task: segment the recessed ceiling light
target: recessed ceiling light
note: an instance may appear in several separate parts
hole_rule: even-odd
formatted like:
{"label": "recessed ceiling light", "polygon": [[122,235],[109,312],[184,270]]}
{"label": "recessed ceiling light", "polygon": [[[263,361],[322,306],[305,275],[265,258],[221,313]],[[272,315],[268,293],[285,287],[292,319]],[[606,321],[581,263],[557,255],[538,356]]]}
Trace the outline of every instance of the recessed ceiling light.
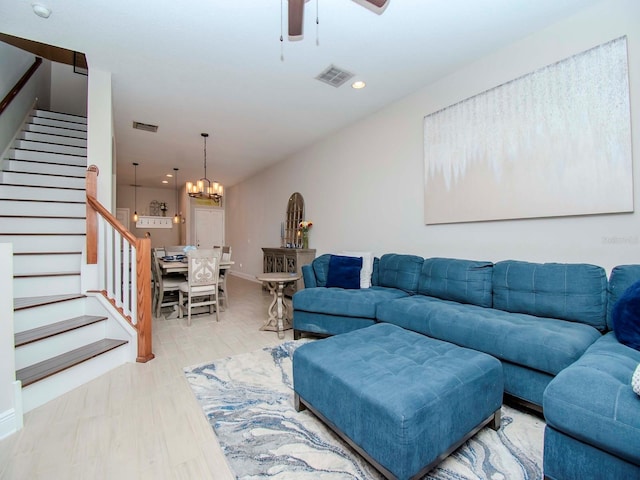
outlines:
{"label": "recessed ceiling light", "polygon": [[35,3],[33,5],[32,3],[32,8],[35,14],[42,18],[47,18],[52,14],[51,9],[41,4]]}
{"label": "recessed ceiling light", "polygon": [[162,180],[163,185],[164,184],[168,184],[169,183],[168,180]]}
{"label": "recessed ceiling light", "polygon": [[364,81],[356,81],[351,84],[352,88],[357,89],[361,89],[365,88],[366,84]]}
{"label": "recessed ceiling light", "polygon": [[171,178],[173,178],[173,174],[166,174],[166,177]]}

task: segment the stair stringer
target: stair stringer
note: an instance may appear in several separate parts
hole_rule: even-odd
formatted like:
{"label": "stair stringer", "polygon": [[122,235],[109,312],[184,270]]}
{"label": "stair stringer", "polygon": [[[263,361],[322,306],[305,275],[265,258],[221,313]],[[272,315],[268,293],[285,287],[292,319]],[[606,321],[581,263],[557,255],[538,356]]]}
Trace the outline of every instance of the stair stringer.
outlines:
{"label": "stair stringer", "polygon": [[86,292],[85,307],[85,314],[90,315],[105,316],[108,318],[106,322],[105,333],[106,338],[110,338],[124,340],[128,341],[127,346],[118,347],[127,351],[126,355],[126,362],[136,362],[137,356],[137,341],[138,343],[137,331],[107,299],[100,292]]}
{"label": "stair stringer", "polygon": [[[22,388],[21,398],[15,402],[20,404],[22,412],[26,413],[48,402],[97,378],[106,373],[127,363],[135,363],[137,355],[137,332],[101,294],[88,292],[85,298],[77,299],[72,302],[84,304],[74,314],[105,316],[104,338],[127,340],[128,343],[108,352],[102,354],[49,377]],[[50,306],[44,305],[32,311],[45,313]]]}

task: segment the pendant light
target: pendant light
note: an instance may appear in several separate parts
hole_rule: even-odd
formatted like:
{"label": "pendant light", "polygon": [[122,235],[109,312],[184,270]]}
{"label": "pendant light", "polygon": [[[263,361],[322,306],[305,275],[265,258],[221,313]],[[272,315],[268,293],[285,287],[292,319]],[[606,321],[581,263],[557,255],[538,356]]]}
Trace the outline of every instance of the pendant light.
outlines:
{"label": "pendant light", "polygon": [[209,134],[207,133],[200,133],[204,140],[204,177],[196,182],[187,182],[186,186],[186,190],[189,196],[195,198],[211,199],[217,201],[221,199],[223,195],[223,186],[216,181],[212,182],[207,178],[206,149],[206,141]]}
{"label": "pendant light", "polygon": [[134,168],[134,214],[133,218],[134,222],[138,222],[137,203],[137,168],[139,164],[135,162],[133,162]]}
{"label": "pendant light", "polygon": [[177,179],[178,173],[177,173],[179,169],[174,167],[173,169],[175,173],[174,176],[175,193],[176,201],[175,214],[173,219],[173,223],[175,224],[179,224],[180,222],[180,216],[178,212],[179,210],[179,200],[178,185],[178,181]]}

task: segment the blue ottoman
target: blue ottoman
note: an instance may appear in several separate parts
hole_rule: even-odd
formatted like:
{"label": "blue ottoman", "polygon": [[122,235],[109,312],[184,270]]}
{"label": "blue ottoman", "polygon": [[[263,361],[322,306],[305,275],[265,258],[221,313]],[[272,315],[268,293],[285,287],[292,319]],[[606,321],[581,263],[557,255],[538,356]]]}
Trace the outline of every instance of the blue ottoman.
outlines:
{"label": "blue ottoman", "polygon": [[376,467],[386,478],[420,478],[488,423],[494,430],[499,428],[503,389],[502,367],[498,360],[488,355],[438,340],[389,324],[377,324],[369,327],[302,345],[293,354],[293,376],[296,407],[298,411],[307,407]]}

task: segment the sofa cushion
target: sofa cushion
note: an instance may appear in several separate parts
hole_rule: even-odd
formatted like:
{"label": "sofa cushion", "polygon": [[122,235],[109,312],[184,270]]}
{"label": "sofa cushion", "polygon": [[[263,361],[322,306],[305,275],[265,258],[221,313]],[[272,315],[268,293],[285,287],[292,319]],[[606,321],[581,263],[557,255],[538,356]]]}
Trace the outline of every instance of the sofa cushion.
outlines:
{"label": "sofa cushion", "polygon": [[419,281],[418,293],[425,295],[458,302],[473,304],[486,307],[492,307],[492,270],[493,264],[489,262],[442,258],[429,258],[424,260]]}
{"label": "sofa cushion", "polygon": [[608,301],[607,324],[609,329],[613,331],[612,312],[614,306],[619,299],[630,286],[637,281],[640,280],[640,265],[633,264],[631,265],[622,265],[614,267],[611,272],[608,285],[608,293],[609,297]]}
{"label": "sofa cushion", "polygon": [[326,287],[336,287],[350,289],[360,289],[360,273],[362,266],[362,258],[335,255],[331,255],[330,259]]}
{"label": "sofa cushion", "polygon": [[600,333],[593,327],[579,323],[512,313],[419,295],[415,295],[378,305],[377,320],[390,323],[425,334],[432,337],[490,354],[500,359],[555,375],[579,358],[590,345],[600,337]]}
{"label": "sofa cushion", "polygon": [[377,304],[409,295],[402,290],[379,287],[373,287],[366,289],[349,289],[317,287],[315,288],[306,288],[296,292],[293,296],[293,309],[310,312],[351,317],[358,317],[376,319]]}
{"label": "sofa cushion", "polygon": [[360,273],[360,288],[369,288],[371,285],[371,278],[373,273],[373,269],[374,257],[372,252],[347,251],[343,251],[338,254],[340,255],[354,257],[360,257],[362,260],[362,267]]}
{"label": "sofa cushion", "polygon": [[628,288],[615,304],[612,311],[612,319],[613,327],[617,340],[623,344],[640,351],[640,280]]}
{"label": "sofa cushion", "polygon": [[418,282],[424,258],[415,255],[397,254],[385,254],[380,258],[378,276],[378,284],[383,287],[394,288],[403,290],[408,293],[415,294],[418,288]]}
{"label": "sofa cushion", "polygon": [[606,330],[607,280],[603,267],[587,264],[567,264],[551,263],[541,264],[510,260],[496,263],[493,269],[493,307],[505,311],[566,320],[584,323],[602,331]]}
{"label": "sofa cushion", "polygon": [[618,343],[612,331],[593,344],[578,361],[558,374],[550,383],[544,393],[543,408],[548,425],[561,432],[640,466],[640,451],[637,440],[640,436],[640,401],[632,389],[631,380],[633,372],[640,361],[640,352]]}
{"label": "sofa cushion", "polygon": [[631,382],[633,391],[638,395],[640,395],[640,364],[639,364],[634,371]]}
{"label": "sofa cushion", "polygon": [[327,280],[329,267],[329,263],[331,258],[331,254],[323,254],[313,260],[312,265],[311,263],[316,279],[316,287],[325,287]]}

